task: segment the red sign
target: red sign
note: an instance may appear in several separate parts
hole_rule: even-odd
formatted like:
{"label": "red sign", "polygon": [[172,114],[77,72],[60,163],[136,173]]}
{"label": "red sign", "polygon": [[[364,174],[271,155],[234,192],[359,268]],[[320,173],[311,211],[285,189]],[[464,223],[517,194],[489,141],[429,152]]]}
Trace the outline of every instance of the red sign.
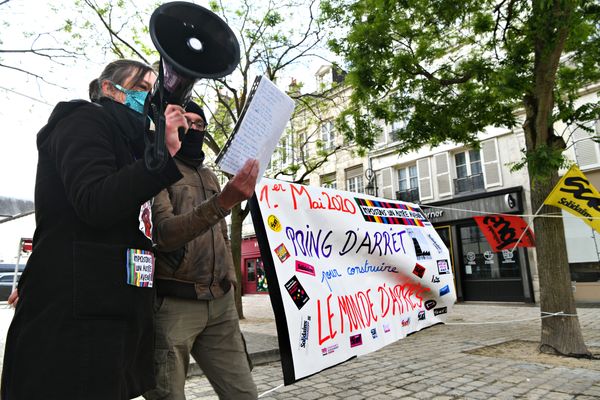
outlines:
{"label": "red sign", "polygon": [[[534,247],[535,243],[534,236],[531,230],[527,227],[527,223],[519,216],[499,215],[489,215],[487,216],[481,216],[473,217],[492,248],[496,252],[507,249],[511,249],[516,246],[519,247]],[[527,228],[527,232],[523,233]]]}
{"label": "red sign", "polygon": [[23,253],[28,253],[32,251],[32,239],[28,239],[22,238],[21,241],[22,245],[21,250]]}

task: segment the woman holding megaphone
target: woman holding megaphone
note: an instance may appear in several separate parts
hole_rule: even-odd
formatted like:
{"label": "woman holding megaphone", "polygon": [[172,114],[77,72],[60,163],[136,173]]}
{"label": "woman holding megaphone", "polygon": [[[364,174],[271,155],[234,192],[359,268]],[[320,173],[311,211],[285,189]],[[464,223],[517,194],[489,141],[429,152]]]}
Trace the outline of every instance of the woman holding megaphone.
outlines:
{"label": "woman holding megaphone", "polygon": [[[143,161],[146,118],[142,112],[145,100],[157,77],[150,66],[132,60],[118,60],[108,65],[99,77],[90,84],[91,103],[81,100],[58,103],[47,123],[37,135],[38,161],[35,191],[36,226],[33,251],[18,286],[19,299],[7,337],[2,376],[2,400],[38,399],[127,399],[135,397],[154,387],[153,364],[154,331],[153,326],[153,261],[151,218],[151,199],[163,189],[179,180],[182,176],[171,158],[158,170],[149,170]],[[170,156],[179,150],[178,127],[188,128],[185,111],[179,105],[168,105],[165,110],[165,143]]]}

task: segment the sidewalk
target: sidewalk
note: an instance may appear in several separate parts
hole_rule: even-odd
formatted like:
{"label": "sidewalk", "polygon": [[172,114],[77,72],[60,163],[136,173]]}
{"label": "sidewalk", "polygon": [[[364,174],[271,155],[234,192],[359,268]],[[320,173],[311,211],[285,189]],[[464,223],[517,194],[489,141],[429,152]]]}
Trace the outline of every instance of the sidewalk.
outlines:
{"label": "sidewalk", "polygon": [[[375,352],[349,361],[286,387],[278,387],[283,383],[280,362],[255,366],[253,374],[259,393],[266,399],[334,400],[389,399],[435,399],[439,400],[462,399],[505,399],[600,400],[600,360],[588,360],[584,368],[571,358],[552,357],[552,365],[547,360],[507,358],[501,354],[490,356],[481,355],[480,349],[510,341],[526,341],[534,354],[540,334],[539,306],[516,304],[474,304],[456,304],[446,325],[438,325],[412,335]],[[245,334],[277,335],[268,296],[244,296],[244,310],[246,319],[240,323]],[[596,354],[600,356],[600,306],[578,307],[579,320],[587,346]],[[192,377],[186,382],[187,400],[217,399],[210,385],[204,377]],[[517,321],[497,324],[489,322]],[[471,325],[472,321],[484,324]]]}
{"label": "sidewalk", "polygon": [[[505,399],[600,400],[600,360],[587,361],[585,365],[574,364],[571,358],[553,358],[554,365],[545,360],[517,359],[501,354],[484,354],[480,349],[514,340],[538,342],[540,335],[539,307],[519,304],[459,304],[455,306],[446,325],[438,325],[412,335],[377,351],[336,366],[289,386],[281,387],[282,377],[275,324],[269,298],[265,295],[243,296],[245,319],[241,323],[254,364],[253,376],[263,399],[298,399],[302,400],[417,399]],[[578,307],[578,315],[586,343],[596,354],[600,354],[600,307]],[[217,399],[212,388],[204,376],[198,376],[198,368],[193,365],[194,375],[186,383],[187,400]],[[0,348],[3,353],[5,336],[13,311],[0,305]],[[470,325],[466,322],[519,321],[499,324],[486,324]]]}

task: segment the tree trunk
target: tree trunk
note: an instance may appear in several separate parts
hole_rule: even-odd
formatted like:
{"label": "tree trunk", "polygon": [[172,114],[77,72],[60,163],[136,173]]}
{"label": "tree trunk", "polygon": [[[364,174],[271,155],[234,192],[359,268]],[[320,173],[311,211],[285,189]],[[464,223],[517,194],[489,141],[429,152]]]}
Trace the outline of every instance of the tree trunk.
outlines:
{"label": "tree trunk", "polygon": [[[531,157],[528,167],[530,180],[532,209],[537,211],[558,181],[558,168],[548,165],[558,165],[540,161],[542,151],[548,155],[559,154],[565,149],[564,140],[554,135],[553,123],[554,95],[557,69],[569,32],[570,24],[567,23],[574,8],[574,2],[534,0],[532,7],[531,30],[534,43],[534,65],[532,90],[524,98],[526,117],[523,127],[525,134],[527,153]],[[540,307],[542,313],[552,313],[563,312],[566,316],[543,317],[542,322],[540,351],[550,353],[556,352],[568,356],[580,356],[591,357],[583,339],[572,292],[565,237],[562,218],[542,218],[535,218],[536,250],[540,289]],[[539,211],[543,214],[556,210],[552,207],[545,206]]]}
{"label": "tree trunk", "polygon": [[[543,318],[542,323],[540,351],[548,353],[557,352],[564,355],[573,356],[591,356],[584,342],[576,310],[571,284],[566,248],[566,244],[562,218],[535,218],[535,226],[537,263],[539,275],[540,289],[540,307],[542,312],[552,313],[563,312],[574,316],[559,316]],[[534,211],[539,208],[558,181],[558,173],[555,173],[550,180],[532,182],[531,201]],[[550,206],[544,206],[541,211],[542,215],[556,210]]]}
{"label": "tree trunk", "polygon": [[242,228],[244,213],[239,203],[231,211],[231,248],[236,276],[237,284],[235,292],[235,300],[236,308],[238,313],[239,319],[244,319],[242,300],[241,298],[243,281],[242,283],[241,256]]}

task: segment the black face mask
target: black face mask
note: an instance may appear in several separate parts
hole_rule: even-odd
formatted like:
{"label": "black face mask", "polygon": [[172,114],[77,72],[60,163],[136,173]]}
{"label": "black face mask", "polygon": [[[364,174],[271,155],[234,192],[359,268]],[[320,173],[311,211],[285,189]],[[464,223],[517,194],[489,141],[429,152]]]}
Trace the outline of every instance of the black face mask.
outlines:
{"label": "black face mask", "polygon": [[136,158],[142,158],[145,145],[144,144],[145,120],[144,115],[138,113],[126,106],[109,98],[104,97],[99,99],[97,103],[101,104],[109,113],[119,128],[121,134],[130,145],[133,152]]}
{"label": "black face mask", "polygon": [[182,156],[190,160],[204,160],[204,154],[202,150],[204,136],[205,132],[193,129],[189,129],[182,142],[181,147],[177,154],[178,156]]}

